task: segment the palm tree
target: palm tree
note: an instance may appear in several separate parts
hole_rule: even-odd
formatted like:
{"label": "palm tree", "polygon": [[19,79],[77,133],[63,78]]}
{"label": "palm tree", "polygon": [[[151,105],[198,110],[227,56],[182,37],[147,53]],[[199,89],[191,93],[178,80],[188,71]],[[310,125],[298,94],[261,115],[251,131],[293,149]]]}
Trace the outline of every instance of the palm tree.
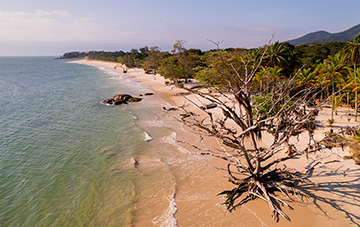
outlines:
{"label": "palm tree", "polygon": [[256,49],[252,49],[249,51],[249,55],[250,59],[251,59],[256,63],[254,64],[258,64],[263,56],[264,52],[264,49],[262,48],[254,48]]}
{"label": "palm tree", "polygon": [[322,69],[326,67],[326,65],[322,63],[323,64],[318,64],[314,70],[313,73],[315,76],[315,80],[318,85],[320,89],[320,98],[321,102],[323,100],[324,92],[325,91],[324,87],[326,87],[329,82],[329,81],[320,74],[321,70],[322,71],[326,69]]}
{"label": "palm tree", "polygon": [[357,68],[355,72],[350,74],[352,78],[350,79],[353,89],[353,91],[360,90],[360,82],[357,78],[358,75],[359,77],[360,73],[360,68]]}
{"label": "palm tree", "polygon": [[286,62],[286,60],[284,56],[285,54],[285,46],[284,44],[279,42],[280,41],[276,41],[275,43],[269,46],[267,54],[266,59],[268,62],[268,64],[272,65],[273,67],[277,66],[281,66],[285,64]]}
{"label": "palm tree", "polygon": [[[341,88],[346,93],[347,99],[346,98],[347,102],[348,111],[347,113],[348,117],[350,114],[350,100],[349,98],[350,92],[353,92],[355,88],[353,88],[359,85],[354,85],[354,81],[352,76],[350,74],[349,76],[338,79],[337,83],[337,87]],[[347,68],[348,70],[350,69],[348,68]],[[349,122],[349,119],[348,120]]]}
{"label": "palm tree", "polygon": [[324,62],[317,67],[318,74],[323,78],[323,82],[327,83],[331,82],[332,90],[332,106],[331,119],[333,119],[333,115],[335,103],[334,94],[335,96],[335,80],[342,78],[345,73],[345,65],[343,61],[343,54],[344,53],[340,52],[333,57],[331,56],[324,60]]}
{"label": "palm tree", "polygon": [[315,75],[311,68],[303,68],[297,75],[295,79],[299,87],[310,87],[316,84],[316,80]]}
{"label": "palm tree", "polygon": [[[353,92],[358,96],[358,92],[356,92],[360,90],[360,82],[358,77],[360,74],[360,68],[357,68],[356,71],[353,71],[353,69],[349,68],[350,74],[349,72],[348,84],[347,82],[348,87],[352,90],[350,91]],[[355,97],[355,107],[357,102],[358,101],[358,97]],[[357,115],[355,112],[355,117],[357,117]]]}
{"label": "palm tree", "polygon": [[294,73],[295,69],[297,71],[303,64],[300,59],[300,54],[296,52],[292,51],[288,54],[286,61],[287,61],[286,68],[289,70],[286,70],[290,73]]}
{"label": "palm tree", "polygon": [[260,92],[264,92],[264,94],[266,94],[270,92],[276,81],[283,78],[282,72],[282,68],[275,66],[277,67],[265,67],[261,66],[259,70],[255,75],[254,80],[258,82],[260,86]]}
{"label": "palm tree", "polygon": [[[360,33],[355,37],[353,42],[348,42],[347,46],[345,48],[346,53],[347,53],[348,60],[352,65],[353,63],[354,77],[355,83],[357,83],[356,68],[357,62],[359,61],[360,57]],[[358,89],[355,89],[355,121],[357,121],[358,103],[358,97],[357,93]]]}

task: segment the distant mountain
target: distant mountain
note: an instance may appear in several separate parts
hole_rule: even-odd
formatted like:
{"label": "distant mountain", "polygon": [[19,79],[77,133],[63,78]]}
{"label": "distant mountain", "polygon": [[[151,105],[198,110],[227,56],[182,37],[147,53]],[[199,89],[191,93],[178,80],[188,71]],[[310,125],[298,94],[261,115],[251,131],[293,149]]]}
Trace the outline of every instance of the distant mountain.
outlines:
{"label": "distant mountain", "polygon": [[360,24],[346,30],[342,32],[336,33],[331,33],[324,31],[319,31],[311,33],[309,33],[299,38],[291,40],[285,41],[293,45],[309,44],[316,43],[320,43],[320,44],[332,42],[341,42],[350,41],[354,40],[355,36],[359,34],[360,32]]}

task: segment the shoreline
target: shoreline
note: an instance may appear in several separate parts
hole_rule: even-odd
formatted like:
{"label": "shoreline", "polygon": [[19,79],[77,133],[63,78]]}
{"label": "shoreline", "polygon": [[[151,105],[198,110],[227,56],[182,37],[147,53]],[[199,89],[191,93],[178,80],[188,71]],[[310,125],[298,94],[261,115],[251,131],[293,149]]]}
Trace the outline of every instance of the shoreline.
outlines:
{"label": "shoreline", "polygon": [[[188,226],[195,223],[187,223],[186,219],[190,216],[198,218],[200,223],[209,226],[234,226],[241,219],[248,219],[248,225],[254,226],[360,226],[355,222],[360,222],[360,217],[356,216],[360,211],[360,193],[357,189],[360,183],[357,177],[360,173],[360,167],[355,165],[352,160],[343,160],[342,156],[350,153],[337,147],[330,151],[326,151],[313,155],[309,155],[309,161],[304,157],[297,159],[290,160],[285,164],[301,171],[305,169],[311,161],[319,158],[323,161],[336,158],[339,162],[326,165],[319,165],[310,179],[315,183],[324,185],[320,189],[309,186],[307,191],[311,196],[307,201],[296,200],[290,205],[296,209],[283,208],[291,219],[291,223],[281,217],[279,222],[273,221],[266,203],[259,200],[251,201],[229,214],[224,205],[220,205],[222,197],[215,195],[223,190],[232,188],[232,184],[228,183],[226,172],[222,171],[226,166],[226,162],[215,158],[202,156],[205,173],[203,169],[194,170],[204,179],[186,179],[185,183],[177,189],[175,201],[177,210],[175,216],[178,226]],[[161,98],[171,105],[178,107],[187,103],[182,96],[177,94],[185,90],[172,86],[166,86],[164,78],[159,75],[145,74],[142,69],[130,69],[124,74],[121,69],[113,69],[119,63],[87,60],[78,60],[71,63],[89,64],[103,66],[130,77],[148,86]],[[185,132],[177,132],[179,140],[186,140],[192,132],[189,128],[185,127]],[[335,126],[347,125],[346,117],[336,116]],[[186,197],[193,194],[202,195],[201,201],[189,201]],[[317,121],[324,122],[328,119],[329,112],[326,108]],[[209,220],[208,215],[216,215],[219,222],[215,224],[214,222],[205,223]],[[317,135],[320,136],[329,129],[324,126],[317,130]],[[198,180],[203,183],[209,182],[203,187],[195,186]],[[193,148],[185,146],[190,152],[195,153]],[[195,134],[191,140],[196,141]],[[358,125],[355,121],[350,125]],[[343,186],[336,186],[340,182]]]}
{"label": "shoreline", "polygon": [[176,95],[184,90],[174,86],[166,86],[165,83],[166,80],[158,74],[155,75],[151,74],[145,74],[144,70],[136,68],[134,69],[127,69],[127,73],[123,73],[121,68],[116,68],[114,67],[121,65],[118,63],[93,60],[80,59],[82,60],[76,60],[71,63],[86,64],[90,64],[97,65],[105,67],[112,69],[117,72],[130,77],[138,81],[143,84],[150,86],[151,89],[160,94],[163,99],[167,102],[177,104],[176,100],[171,99]]}

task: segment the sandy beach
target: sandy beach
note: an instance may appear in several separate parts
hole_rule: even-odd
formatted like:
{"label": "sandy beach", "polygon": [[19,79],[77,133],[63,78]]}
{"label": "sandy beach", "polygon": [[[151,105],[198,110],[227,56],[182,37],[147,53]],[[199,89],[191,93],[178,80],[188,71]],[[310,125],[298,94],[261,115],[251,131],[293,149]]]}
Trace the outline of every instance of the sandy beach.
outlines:
{"label": "sandy beach", "polygon": [[[360,166],[354,164],[354,160],[344,160],[342,156],[349,155],[349,151],[336,148],[309,155],[308,159],[303,157],[287,161],[285,165],[302,172],[306,171],[310,166],[319,160],[324,163],[330,160],[338,160],[336,162],[325,165],[320,163],[309,178],[314,184],[306,185],[302,188],[309,196],[302,201],[295,198],[289,203],[294,209],[283,208],[284,212],[291,218],[290,222],[282,218],[278,222],[274,222],[270,214],[267,203],[261,200],[251,201],[231,213],[226,210],[225,206],[220,204],[225,200],[220,196],[215,195],[220,192],[233,187],[228,181],[225,161],[211,157],[198,156],[198,169],[193,169],[194,173],[189,174],[185,177],[179,177],[176,183],[177,187],[174,200],[176,204],[175,221],[166,226],[304,226],[360,226]],[[181,94],[187,91],[174,86],[166,86],[164,78],[158,74],[154,75],[145,74],[142,69],[128,69],[124,75],[131,77],[146,85],[150,86],[154,93],[170,104],[166,107],[177,107],[191,104]],[[347,126],[356,127],[359,123],[352,118],[348,123],[347,109],[338,109],[333,128],[335,132]],[[330,108],[324,108],[316,119],[319,126],[316,131],[315,139],[320,139],[329,129],[326,120],[330,118]],[[193,144],[198,143],[198,136],[190,129],[185,126],[181,129],[174,128],[178,140],[187,141]],[[119,64],[110,62],[79,60],[73,63],[97,65],[113,69],[122,74],[123,70]],[[177,144],[188,151],[174,156],[184,159],[188,156],[193,156],[197,151],[189,145]],[[137,214],[135,215],[145,215],[138,220],[152,219],[151,214]],[[208,140],[208,146],[218,146],[216,141]],[[168,111],[175,117],[179,117],[180,111]],[[191,95],[186,97],[196,102],[202,102]],[[264,144],[270,141],[270,137],[265,135],[263,139]],[[142,226],[143,222],[139,221],[132,226]],[[306,143],[304,138],[300,138],[299,143]],[[138,164],[141,166],[141,159]],[[281,164],[281,168],[286,167]],[[153,222],[154,226],[159,226]]]}

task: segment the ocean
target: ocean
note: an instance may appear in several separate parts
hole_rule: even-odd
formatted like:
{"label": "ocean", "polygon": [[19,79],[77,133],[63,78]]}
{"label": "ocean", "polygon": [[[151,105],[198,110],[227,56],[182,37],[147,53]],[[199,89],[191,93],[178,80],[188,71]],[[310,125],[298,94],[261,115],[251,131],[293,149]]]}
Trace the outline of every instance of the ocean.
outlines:
{"label": "ocean", "polygon": [[[177,161],[170,152],[184,153],[174,142],[177,134],[168,127],[172,117],[165,114],[161,107],[170,105],[156,95],[145,97],[142,102],[116,106],[101,106],[100,101],[118,94],[130,94],[134,96],[152,91],[149,87],[110,69],[92,65],[72,64],[67,60],[56,60],[50,57],[0,57],[0,226],[127,226],[131,225],[176,226],[174,215],[176,208],[175,196],[176,184],[172,165]],[[142,162],[137,166],[139,158]]]}

